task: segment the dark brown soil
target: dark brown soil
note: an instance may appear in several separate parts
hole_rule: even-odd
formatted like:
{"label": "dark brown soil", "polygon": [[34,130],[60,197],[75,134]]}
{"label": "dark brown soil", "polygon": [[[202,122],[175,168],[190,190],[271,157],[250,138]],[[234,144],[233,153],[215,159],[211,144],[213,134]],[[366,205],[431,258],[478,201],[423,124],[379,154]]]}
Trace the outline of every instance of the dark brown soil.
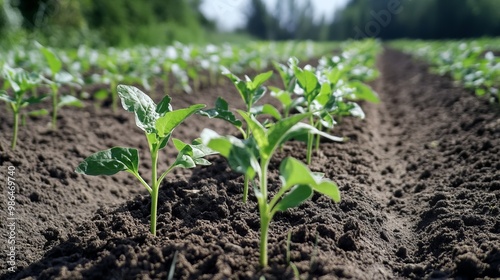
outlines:
{"label": "dark brown soil", "polygon": [[[366,120],[344,119],[333,133],[351,138],[347,143],[321,143],[321,154],[315,155],[311,169],[325,173],[340,186],[343,202],[336,204],[320,195],[296,209],[277,215],[271,224],[270,239],[270,268],[260,269],[258,263],[259,219],[253,195],[248,204],[241,203],[243,179],[229,170],[224,159],[214,156],[212,166],[170,174],[160,192],[157,237],[149,233],[149,196],[131,176],[95,177],[77,175],[73,171],[79,161],[93,152],[115,146],[139,147],[144,156],[147,148],[131,114],[121,111],[114,114],[106,107],[97,112],[92,105],[83,110],[67,109],[61,111],[58,131],[54,132],[47,127],[47,119],[29,120],[27,126],[21,129],[19,147],[15,152],[8,150],[12,121],[3,109],[0,115],[0,144],[3,148],[0,158],[3,188],[0,207],[2,239],[0,250],[7,253],[6,175],[8,166],[15,166],[18,186],[16,197],[17,237],[17,268],[15,273],[8,272],[6,260],[0,260],[1,279],[166,279],[176,251],[175,279],[258,279],[263,275],[267,279],[294,279],[294,274],[285,261],[287,232],[292,231],[291,258],[303,278],[324,279],[445,279],[500,279],[500,110],[456,86],[452,81],[427,73],[427,67],[396,51],[386,50],[378,62],[382,75],[373,85],[381,96],[382,104],[362,104],[367,116]],[[191,95],[173,94],[173,103],[177,108],[196,103],[212,104],[219,94],[237,105],[239,97],[232,87],[212,87]],[[196,117],[177,129],[175,137],[188,141],[199,136],[202,128],[209,127],[222,134],[236,133],[223,122]],[[282,158],[291,155],[304,160],[304,144],[291,142],[273,160],[271,168],[275,172]],[[278,188],[279,180],[273,171],[269,189]],[[140,168],[147,171],[150,167],[145,155]],[[161,159],[171,162],[173,154],[163,154]]]}

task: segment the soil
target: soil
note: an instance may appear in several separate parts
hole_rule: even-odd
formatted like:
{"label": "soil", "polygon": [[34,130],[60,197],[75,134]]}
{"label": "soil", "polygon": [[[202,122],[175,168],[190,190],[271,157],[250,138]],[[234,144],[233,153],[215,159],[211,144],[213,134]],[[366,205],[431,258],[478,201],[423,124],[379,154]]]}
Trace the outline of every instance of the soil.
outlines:
{"label": "soil", "polygon": [[[303,279],[500,279],[500,113],[498,108],[466,91],[447,78],[429,74],[427,65],[389,48],[379,58],[380,78],[372,84],[381,97],[381,104],[361,104],[367,116],[365,120],[345,118],[332,134],[350,138],[346,143],[323,142],[310,167],[336,182],[341,190],[342,202],[337,204],[318,194],[299,207],[277,215],[272,222],[269,241],[270,267],[261,270],[258,263],[259,219],[254,195],[246,205],[242,203],[242,177],[230,171],[225,160],[217,156],[210,157],[214,165],[187,171],[178,170],[168,176],[160,191],[157,237],[149,233],[150,202],[147,193],[134,178],[125,174],[109,177],[93,177],[75,174],[74,169],[82,159],[94,152],[118,145],[139,148],[143,156],[139,170],[150,170],[143,136],[130,113],[120,111],[114,114],[108,106],[98,109],[91,105],[83,109],[62,109],[57,132],[50,129],[47,118],[30,119],[20,131],[18,149],[14,152],[9,149],[12,121],[4,109],[0,115],[0,144],[4,150],[0,156],[3,188],[0,207],[2,239],[0,250],[7,253],[7,174],[9,166],[15,166],[16,194],[16,273],[7,272],[6,254],[2,254],[0,279],[165,279],[173,266],[175,279],[286,279],[294,279],[294,273],[285,260],[287,233],[291,231],[291,259]],[[213,104],[217,96],[223,96],[232,104],[242,105],[233,87],[227,85],[201,89],[192,95],[172,93],[174,107],[178,108],[197,103]],[[236,134],[225,122],[195,116],[175,131],[174,137],[187,141],[197,137],[205,126],[223,134]],[[269,188],[274,191],[279,185],[276,169],[283,158],[290,155],[305,160],[305,144],[290,141],[272,161]],[[171,152],[161,155],[160,171],[175,157]]]}

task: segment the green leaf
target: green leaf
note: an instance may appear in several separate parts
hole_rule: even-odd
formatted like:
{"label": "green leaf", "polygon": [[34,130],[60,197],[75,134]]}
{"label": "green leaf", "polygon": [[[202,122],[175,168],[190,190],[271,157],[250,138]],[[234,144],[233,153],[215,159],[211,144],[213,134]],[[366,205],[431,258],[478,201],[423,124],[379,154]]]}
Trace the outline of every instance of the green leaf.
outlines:
{"label": "green leaf", "polygon": [[260,172],[260,167],[254,153],[254,144],[250,141],[243,141],[235,137],[231,136],[222,137],[215,132],[209,129],[204,129],[200,135],[204,145],[208,146],[211,149],[218,152],[227,159],[230,167],[235,171],[246,175],[249,179],[253,179],[258,172]]}
{"label": "green leaf", "polygon": [[258,88],[272,76],[273,72],[274,71],[267,71],[269,72],[262,73],[256,76],[250,84],[250,85],[248,88],[252,91],[256,90]]}
{"label": "green leaf", "polygon": [[241,80],[237,77],[237,76],[230,72],[227,68],[223,67],[222,68],[222,74],[227,77],[235,84],[239,81]]}
{"label": "green leaf", "polygon": [[291,86],[293,77],[293,74],[289,72],[291,72],[290,68],[282,64],[274,62],[275,69],[277,70],[282,80],[284,88],[288,91]]}
{"label": "green leaf", "polygon": [[170,96],[166,95],[160,102],[157,106],[156,108],[156,112],[161,116],[162,116],[166,115],[164,114],[173,110],[171,104],[170,105],[171,100]]}
{"label": "green leaf", "polygon": [[201,139],[197,139],[193,140],[191,144],[189,144],[185,143],[178,139],[173,138],[173,141],[174,145],[178,151],[182,151],[185,147],[190,146],[192,149],[192,156],[195,158],[201,158],[210,155],[216,154],[219,153],[211,149],[205,145],[201,142]]}
{"label": "green leaf", "polygon": [[309,185],[313,186],[317,184],[315,177],[306,165],[294,158],[288,157],[281,162],[280,167],[280,178],[282,182],[282,188],[288,189],[296,185]]}
{"label": "green leaf", "polygon": [[21,107],[26,107],[26,106],[35,104],[39,103],[47,97],[46,95],[41,95],[36,97],[32,96],[30,97],[22,100],[21,105]]}
{"label": "green leaf", "polygon": [[349,86],[354,87],[356,90],[354,94],[355,94],[356,99],[361,100],[363,100],[374,103],[379,103],[380,101],[379,97],[373,89],[367,85],[362,83],[358,81],[354,81],[349,83]]}
{"label": "green leaf", "polygon": [[106,100],[109,96],[109,92],[107,90],[103,89],[102,89],[98,91],[93,95],[96,100],[102,101]]}
{"label": "green leaf", "polygon": [[123,85],[118,85],[117,89],[119,97],[121,98],[123,108],[130,112],[134,112],[136,117],[136,125],[147,133],[151,133],[155,131],[155,124],[157,120],[160,116],[156,111],[156,105],[151,98],[144,93],[136,87]]}
{"label": "green leaf", "polygon": [[215,106],[215,108],[204,110],[199,111],[198,114],[211,118],[215,118],[224,120],[228,122],[237,127],[241,127],[242,126],[242,122],[236,118],[236,117],[230,110],[229,112],[229,108],[228,104],[223,98],[219,97],[216,101]]}
{"label": "green leaf", "polygon": [[235,84],[236,88],[237,88],[239,93],[242,98],[247,106],[251,106],[252,104],[252,98],[250,92],[251,91],[247,88],[247,84],[243,81],[237,81]]}
{"label": "green leaf", "polygon": [[73,82],[74,80],[74,76],[69,73],[64,71],[65,72],[59,72],[55,74],[54,78],[54,82],[58,83],[59,84],[69,84]]}
{"label": "green leaf", "polygon": [[41,110],[36,110],[28,112],[27,115],[32,117],[36,117],[45,116],[49,114],[48,110],[44,109],[39,109]]}
{"label": "green leaf", "polygon": [[280,166],[280,178],[282,182],[282,188],[287,189],[297,185],[306,185],[312,187],[316,191],[322,194],[326,195],[332,199],[336,202],[340,202],[340,193],[336,184],[330,180],[324,179],[309,170],[306,165],[294,158],[288,157],[283,160]]}
{"label": "green leaf", "polygon": [[267,137],[266,130],[262,125],[261,123],[256,120],[254,116],[243,111],[239,110],[238,111],[238,112],[245,120],[251,132],[259,147],[259,148],[263,149],[268,146],[268,141]]}
{"label": "green leaf", "polygon": [[78,166],[75,171],[81,174],[91,175],[95,176],[100,175],[113,175],[121,171],[130,171],[137,174],[138,170],[139,160],[137,149],[119,147],[115,147],[110,149],[98,152],[88,157],[82,162]]}
{"label": "green leaf", "polygon": [[157,120],[155,125],[157,132],[160,137],[163,137],[169,134],[179,125],[187,118],[206,106],[203,104],[197,104],[191,106],[187,108],[167,112],[161,117]]}
{"label": "green leaf", "polygon": [[52,75],[54,75],[59,72],[62,68],[62,63],[60,59],[56,56],[54,52],[53,52],[47,48],[42,46],[41,49],[40,49],[46,60],[52,73]]}
{"label": "green leaf", "polygon": [[287,193],[283,197],[271,211],[285,211],[290,208],[297,207],[312,196],[313,192],[310,186],[304,185],[298,185],[293,188]]}
{"label": "green leaf", "polygon": [[0,100],[2,100],[8,103],[15,103],[15,101],[11,96],[10,97],[6,91],[1,90],[0,93]]}
{"label": "green leaf", "polygon": [[[212,149],[218,152],[223,156],[227,158],[230,154],[233,144],[230,138],[228,137],[223,137],[214,131],[210,129],[204,129],[201,134],[202,143]],[[233,141],[238,143],[239,138]],[[245,146],[242,143],[241,146]]]}
{"label": "green leaf", "polygon": [[282,117],[278,109],[277,109],[273,106],[270,104],[265,104],[265,105],[254,107],[252,107],[250,113],[254,115],[266,114],[271,116],[277,120],[280,120]]}
{"label": "green leaf", "polygon": [[310,113],[305,113],[307,114],[302,114],[294,115],[290,117],[280,120],[270,127],[268,131],[267,136],[268,145],[265,147],[261,147],[261,153],[267,156],[271,156],[275,149],[280,145],[290,132],[290,129],[302,120],[310,115]]}
{"label": "green leaf", "polygon": [[17,95],[25,92],[33,88],[38,85],[41,81],[41,76],[37,74],[33,73],[27,73],[24,69],[18,68],[12,68],[6,64],[4,64],[3,69],[3,75],[8,81],[11,87],[16,94]]}
{"label": "green leaf", "polygon": [[179,153],[173,165],[177,167],[192,168],[198,165],[209,165],[211,164],[206,160],[202,158],[209,155],[217,154],[217,152],[204,145],[197,139],[192,142],[192,144],[187,144],[178,139],[173,138],[174,145],[179,152]]}
{"label": "green leaf", "polygon": [[333,182],[327,180],[323,180],[321,183],[316,185],[312,186],[314,190],[322,194],[326,195],[336,202],[340,202],[341,199],[340,192],[337,185]]}
{"label": "green leaf", "polygon": [[289,140],[289,139],[300,138],[305,135],[309,133],[322,136],[335,142],[343,142],[347,140],[346,138],[339,137],[333,136],[329,134],[319,130],[316,128],[308,124],[304,123],[298,123],[292,127],[288,132],[286,136],[282,139],[283,142]]}
{"label": "green leaf", "polygon": [[306,95],[309,95],[313,93],[319,88],[319,84],[318,80],[316,76],[313,72],[306,70],[302,70],[298,68],[295,70],[295,74],[300,87],[305,91]]}
{"label": "green leaf", "polygon": [[254,90],[249,92],[251,92],[251,103],[250,105],[252,106],[264,96],[266,92],[266,88],[265,87],[261,87]]}
{"label": "green leaf", "polygon": [[268,87],[271,89],[271,96],[275,97],[276,98],[281,102],[284,107],[289,107],[292,103],[292,98],[289,92],[281,90],[282,89],[272,87]]}
{"label": "green leaf", "polygon": [[164,148],[168,143],[169,140],[171,136],[171,134],[166,135],[163,139],[162,138],[160,144],[158,150],[159,148],[159,150]]}
{"label": "green leaf", "polygon": [[320,105],[325,106],[328,102],[328,101],[332,99],[333,96],[332,91],[331,85],[329,83],[325,83],[321,85],[321,89],[316,99]]}
{"label": "green leaf", "polygon": [[66,95],[61,97],[59,103],[57,104],[58,108],[60,108],[64,106],[70,106],[74,107],[83,108],[84,106],[84,104],[80,100],[73,96],[69,95]]}

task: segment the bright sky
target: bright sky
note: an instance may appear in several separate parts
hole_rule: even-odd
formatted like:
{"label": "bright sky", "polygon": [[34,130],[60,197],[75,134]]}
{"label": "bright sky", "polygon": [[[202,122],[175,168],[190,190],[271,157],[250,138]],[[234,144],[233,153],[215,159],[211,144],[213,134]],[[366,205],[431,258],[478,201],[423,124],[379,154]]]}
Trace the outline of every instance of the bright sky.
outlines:
{"label": "bright sky", "polygon": [[[244,12],[248,6],[249,0],[204,0],[201,6],[201,10],[207,17],[216,21],[221,30],[228,31],[234,30],[236,28],[243,26],[246,20]],[[311,1],[314,6],[315,18],[320,19],[324,14],[328,20],[331,20],[335,10],[343,7],[349,0],[313,0]],[[269,8],[273,8],[278,0],[262,0],[267,4]],[[303,0],[299,0],[301,3]],[[280,0],[285,1],[287,0]]]}

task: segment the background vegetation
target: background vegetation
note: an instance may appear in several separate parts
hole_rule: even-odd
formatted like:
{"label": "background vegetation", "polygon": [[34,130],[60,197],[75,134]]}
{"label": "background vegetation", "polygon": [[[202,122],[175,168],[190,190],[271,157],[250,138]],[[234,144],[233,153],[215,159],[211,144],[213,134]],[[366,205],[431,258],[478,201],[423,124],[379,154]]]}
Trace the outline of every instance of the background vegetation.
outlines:
{"label": "background vegetation", "polygon": [[28,37],[35,38],[43,43],[54,45],[72,46],[79,45],[82,41],[94,46],[125,46],[138,43],[149,45],[169,43],[175,40],[186,42],[203,42],[206,31],[214,30],[215,25],[204,17],[199,11],[200,0],[144,0],[140,1],[132,0],[79,0],[0,0],[2,8],[0,15],[0,32],[3,38],[14,40],[18,37]]}
{"label": "background vegetation", "polygon": [[[215,24],[206,18],[199,10],[202,0],[58,0],[0,0],[0,27],[1,45],[14,44],[35,39],[43,44],[62,47],[74,47],[84,43],[92,47],[109,46],[127,46],[139,43],[149,45],[167,44],[176,41],[187,43],[203,43],[209,41],[239,41],[251,38],[270,40],[310,39],[323,41],[365,37],[377,37],[382,39],[409,38],[432,39],[447,39],[486,36],[500,36],[500,0],[350,0],[344,8],[335,12],[332,20],[314,17],[314,10],[310,1],[289,0],[275,1],[275,6],[266,5],[267,0],[250,0],[246,10],[247,22],[245,26],[236,32],[235,36],[217,33]],[[395,3],[399,8],[397,13],[392,12],[390,6]]]}
{"label": "background vegetation", "polygon": [[[431,39],[448,39],[500,35],[500,1],[496,0],[350,0],[344,8],[336,12],[331,23],[323,19],[313,21],[310,0],[301,6],[297,0],[279,1],[273,9],[265,6],[263,0],[251,0],[248,20],[245,30],[249,33],[259,38],[280,40],[287,39],[337,40],[365,37],[377,37],[383,39],[408,38]],[[398,7],[395,13],[393,7]]]}

